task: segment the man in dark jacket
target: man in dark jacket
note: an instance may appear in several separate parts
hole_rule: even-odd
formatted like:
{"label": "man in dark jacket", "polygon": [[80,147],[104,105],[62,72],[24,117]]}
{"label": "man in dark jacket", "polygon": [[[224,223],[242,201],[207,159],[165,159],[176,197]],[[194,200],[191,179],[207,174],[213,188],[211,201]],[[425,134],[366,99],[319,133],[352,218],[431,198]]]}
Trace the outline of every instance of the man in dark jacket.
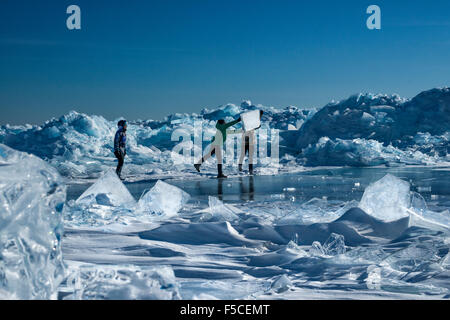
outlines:
{"label": "man in dark jacket", "polygon": [[120,120],[118,123],[118,129],[115,135],[114,142],[114,153],[116,157],[118,160],[118,165],[116,171],[116,172],[118,176],[122,181],[121,173],[124,162],[124,159],[126,155],[126,136],[127,124],[126,120]]}

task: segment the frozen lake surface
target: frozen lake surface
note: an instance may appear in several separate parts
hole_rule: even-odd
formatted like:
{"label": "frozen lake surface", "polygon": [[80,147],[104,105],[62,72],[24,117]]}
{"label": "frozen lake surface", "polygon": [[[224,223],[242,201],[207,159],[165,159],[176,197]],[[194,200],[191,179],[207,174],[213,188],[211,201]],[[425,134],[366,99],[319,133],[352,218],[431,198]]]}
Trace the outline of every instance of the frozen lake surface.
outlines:
{"label": "frozen lake surface", "polygon": [[[79,298],[118,298],[122,299],[147,298],[144,288],[153,277],[141,276],[151,268],[162,268],[159,273],[166,283],[155,298],[207,299],[365,299],[369,298],[396,299],[450,298],[449,248],[450,244],[448,229],[420,227],[411,224],[408,218],[390,222],[378,221],[357,207],[366,187],[382,178],[388,173],[410,183],[412,191],[421,195],[426,203],[426,209],[437,213],[448,219],[450,206],[449,168],[411,167],[378,168],[324,168],[295,173],[270,176],[246,176],[230,175],[228,179],[216,180],[210,174],[181,179],[173,178],[164,181],[181,189],[191,196],[189,201],[177,215],[145,217],[121,210],[109,211],[100,205],[83,215],[96,214],[97,219],[67,220],[62,246],[64,260],[75,276],[61,285],[60,298],[70,297],[76,290]],[[155,185],[156,181],[141,181],[124,184],[136,200]],[[91,184],[72,184],[68,190],[68,200],[76,200]]]}

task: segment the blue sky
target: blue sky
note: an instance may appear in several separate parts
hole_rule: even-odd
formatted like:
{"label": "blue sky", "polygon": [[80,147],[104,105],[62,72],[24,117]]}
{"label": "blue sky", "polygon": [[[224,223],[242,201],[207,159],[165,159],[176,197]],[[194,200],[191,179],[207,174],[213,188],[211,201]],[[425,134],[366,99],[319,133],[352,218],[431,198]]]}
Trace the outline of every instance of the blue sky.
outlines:
{"label": "blue sky", "polygon": [[[450,85],[450,0],[431,1],[329,1],[199,0],[123,1],[89,0],[1,0],[0,5],[0,124],[41,123],[45,120],[75,110],[91,114],[100,114],[111,120],[121,116],[130,119],[158,119],[175,112],[198,112],[205,107],[213,108],[229,102],[238,103],[243,99],[249,99],[256,103],[275,106],[321,107],[333,99],[339,100],[357,92],[396,93],[410,98],[424,90]],[[66,27],[66,8],[73,3],[80,6],[82,14],[82,31],[69,31]],[[366,8],[372,4],[380,5],[382,14],[382,29],[373,31],[366,29]]]}

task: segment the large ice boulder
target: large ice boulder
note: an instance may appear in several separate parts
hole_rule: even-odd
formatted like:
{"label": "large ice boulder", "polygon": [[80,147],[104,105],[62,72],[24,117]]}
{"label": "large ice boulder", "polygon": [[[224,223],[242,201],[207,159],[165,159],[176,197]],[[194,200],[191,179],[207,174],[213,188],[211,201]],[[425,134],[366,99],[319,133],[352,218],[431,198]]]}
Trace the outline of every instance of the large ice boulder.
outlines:
{"label": "large ice boulder", "polygon": [[138,212],[147,213],[155,215],[175,216],[190,199],[190,195],[179,188],[159,180],[158,180],[154,187],[141,198],[138,203]]}
{"label": "large ice boulder", "polygon": [[19,152],[0,144],[0,291],[0,299],[57,299],[57,289],[64,276],[64,268],[61,252],[61,241],[63,230],[63,212],[66,195],[66,189],[57,171],[39,158],[25,153]]}
{"label": "large ice boulder", "polygon": [[96,204],[108,206],[128,206],[130,207],[136,205],[135,200],[128,190],[113,170],[109,170],[90,187],[77,199],[76,203],[82,205],[87,205]]}
{"label": "large ice boulder", "polygon": [[389,222],[401,219],[409,216],[408,210],[411,204],[410,184],[409,183],[390,174],[388,174],[381,179],[369,185],[366,189],[360,202],[359,207],[367,213],[376,218],[382,221]]}

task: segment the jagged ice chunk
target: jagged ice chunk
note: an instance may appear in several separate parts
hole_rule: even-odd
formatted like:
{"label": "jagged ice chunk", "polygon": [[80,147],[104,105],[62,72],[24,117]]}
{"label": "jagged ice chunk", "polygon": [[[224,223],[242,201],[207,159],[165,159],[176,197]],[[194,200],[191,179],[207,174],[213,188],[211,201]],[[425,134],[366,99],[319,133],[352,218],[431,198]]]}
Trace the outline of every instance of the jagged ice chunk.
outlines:
{"label": "jagged ice chunk", "polygon": [[0,144],[0,289],[0,299],[57,299],[57,289],[64,276],[64,269],[61,252],[61,241],[63,229],[63,219],[62,214],[66,197],[66,189],[57,171],[42,160],[34,156],[14,150]]}
{"label": "jagged ice chunk", "polygon": [[179,188],[166,183],[160,180],[158,180],[154,187],[141,198],[138,203],[138,210],[142,212],[160,215],[173,216],[177,214],[181,209],[190,199],[190,195],[184,191]]}
{"label": "jagged ice chunk", "polygon": [[130,206],[135,205],[135,200],[133,197],[114,171],[109,170],[81,195],[76,202],[78,204],[86,204],[84,205],[96,204],[108,206]]}

